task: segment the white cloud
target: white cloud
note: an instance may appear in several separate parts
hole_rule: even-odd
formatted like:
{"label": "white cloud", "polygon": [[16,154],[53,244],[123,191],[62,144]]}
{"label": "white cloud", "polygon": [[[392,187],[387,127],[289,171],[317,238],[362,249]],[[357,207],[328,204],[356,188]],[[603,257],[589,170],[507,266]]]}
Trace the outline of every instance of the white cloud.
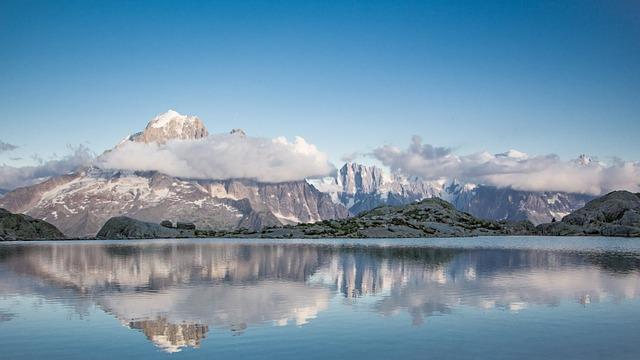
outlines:
{"label": "white cloud", "polygon": [[511,187],[515,189],[531,191],[561,191],[599,195],[610,191],[623,189],[636,192],[640,191],[640,162],[632,162],[615,160],[610,164],[594,161],[589,162],[584,158],[572,161],[564,161],[554,154],[538,156],[532,156],[513,150],[498,154],[483,152],[466,155],[455,155],[450,148],[436,147],[423,143],[420,137],[414,136],[407,150],[389,146],[378,147],[371,154],[394,172],[428,179],[451,178],[501,187]]}
{"label": "white cloud", "polygon": [[96,162],[96,166],[107,169],[115,169],[157,171],[173,176],[198,179],[218,179],[241,178],[253,179],[264,182],[277,182],[301,180],[310,177],[326,176],[335,170],[325,154],[319,151],[315,145],[307,143],[303,138],[297,136],[292,143],[283,137],[272,139],[230,135],[210,135],[209,137],[195,140],[170,140],[164,144],[150,143],[126,142],[99,157]]}
{"label": "white cloud", "polygon": [[340,159],[341,161],[351,163],[349,162],[353,162],[357,159],[363,156],[364,155],[358,152],[350,152],[352,153],[347,153],[342,155]]}
{"label": "white cloud", "polygon": [[32,166],[17,167],[6,165],[0,165],[0,188],[11,189],[18,187],[30,185],[40,182],[50,177],[69,173],[75,171],[80,167],[90,165],[94,159],[94,154],[84,146],[80,145],[77,147],[69,147],[70,153],[62,158],[44,161],[35,156],[34,158],[39,164]]}

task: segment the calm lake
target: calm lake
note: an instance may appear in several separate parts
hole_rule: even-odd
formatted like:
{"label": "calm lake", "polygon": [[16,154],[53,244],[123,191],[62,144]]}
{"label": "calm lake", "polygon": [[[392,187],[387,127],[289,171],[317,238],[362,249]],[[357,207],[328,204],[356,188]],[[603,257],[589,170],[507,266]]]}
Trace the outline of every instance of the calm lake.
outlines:
{"label": "calm lake", "polygon": [[0,357],[4,359],[85,359],[222,358],[327,359],[336,358],[399,359],[428,358],[467,359],[640,359],[640,239],[536,237],[485,237],[460,239],[323,240],[187,240],[0,243]]}

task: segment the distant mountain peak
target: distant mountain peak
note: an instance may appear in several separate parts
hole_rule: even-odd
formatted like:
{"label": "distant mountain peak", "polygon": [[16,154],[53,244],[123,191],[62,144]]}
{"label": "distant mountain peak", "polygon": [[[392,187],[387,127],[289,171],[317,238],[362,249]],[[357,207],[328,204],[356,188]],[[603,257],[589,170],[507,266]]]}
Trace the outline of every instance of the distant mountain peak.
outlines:
{"label": "distant mountain peak", "polygon": [[164,113],[158,115],[149,121],[144,131],[135,134],[129,137],[130,141],[149,143],[164,143],[169,140],[175,139],[192,140],[207,137],[209,133],[202,121],[196,116],[183,115],[174,110],[170,109]]}
{"label": "distant mountain peak", "polygon": [[246,137],[246,134],[244,130],[239,128],[235,128],[230,131],[230,135],[235,135],[243,137]]}
{"label": "distant mountain peak", "polygon": [[344,165],[338,172],[338,183],[343,187],[343,191],[349,194],[362,193],[370,193],[375,192],[385,183],[385,177],[381,169],[374,166],[370,166],[349,162]]}
{"label": "distant mountain peak", "polygon": [[582,154],[574,161],[579,165],[585,166],[591,164],[592,160],[593,161],[591,157],[585,154]]}

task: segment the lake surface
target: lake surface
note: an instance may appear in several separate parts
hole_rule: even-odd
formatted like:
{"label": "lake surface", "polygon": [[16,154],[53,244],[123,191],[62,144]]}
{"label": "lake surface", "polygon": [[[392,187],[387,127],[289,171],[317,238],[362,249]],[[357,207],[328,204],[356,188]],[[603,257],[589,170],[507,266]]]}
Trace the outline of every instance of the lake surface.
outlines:
{"label": "lake surface", "polygon": [[377,359],[479,359],[640,359],[640,239],[535,237],[488,237],[455,239],[323,240],[187,240],[0,243],[0,358],[7,359],[59,358],[64,359],[245,358],[304,359],[358,358]]}

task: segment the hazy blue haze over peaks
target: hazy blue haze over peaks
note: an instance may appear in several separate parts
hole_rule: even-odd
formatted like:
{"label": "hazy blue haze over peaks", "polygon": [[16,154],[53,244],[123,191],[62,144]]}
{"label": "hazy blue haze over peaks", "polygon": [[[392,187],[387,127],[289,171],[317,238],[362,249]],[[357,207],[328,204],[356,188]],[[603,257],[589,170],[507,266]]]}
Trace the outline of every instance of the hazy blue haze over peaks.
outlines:
{"label": "hazy blue haze over peaks", "polygon": [[640,5],[634,1],[457,2],[441,1],[398,2],[368,1],[322,2],[254,1],[236,2],[124,1],[3,1],[0,5],[0,107],[3,111],[1,141],[19,146],[15,151],[0,153],[0,162],[13,163],[10,158],[64,153],[66,145],[85,143],[96,152],[109,148],[126,135],[142,129],[151,117],[170,108],[202,117],[211,132],[225,132],[240,126],[250,135],[267,137],[300,135],[329,154],[336,163],[344,153],[368,151],[384,143],[405,147],[413,133],[421,136],[428,142],[469,152],[485,150],[498,153],[513,148],[534,154],[556,153],[567,159],[582,153],[638,160],[640,152],[636,137],[640,128]]}

